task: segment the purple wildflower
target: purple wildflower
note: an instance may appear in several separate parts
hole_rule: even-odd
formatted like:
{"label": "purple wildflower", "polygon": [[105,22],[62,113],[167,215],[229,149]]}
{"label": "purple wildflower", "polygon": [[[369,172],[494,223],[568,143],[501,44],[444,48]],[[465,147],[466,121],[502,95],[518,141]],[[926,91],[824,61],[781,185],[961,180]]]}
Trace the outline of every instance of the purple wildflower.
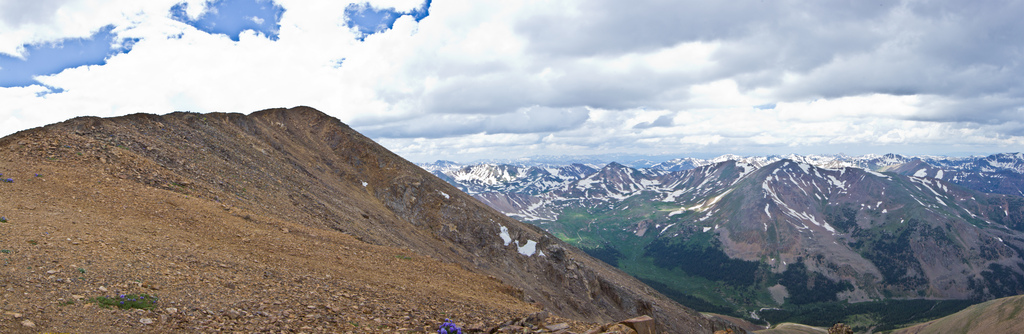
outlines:
{"label": "purple wildflower", "polygon": [[445,322],[440,326],[438,330],[438,334],[462,334],[461,330],[456,324],[452,323],[450,319],[445,319]]}

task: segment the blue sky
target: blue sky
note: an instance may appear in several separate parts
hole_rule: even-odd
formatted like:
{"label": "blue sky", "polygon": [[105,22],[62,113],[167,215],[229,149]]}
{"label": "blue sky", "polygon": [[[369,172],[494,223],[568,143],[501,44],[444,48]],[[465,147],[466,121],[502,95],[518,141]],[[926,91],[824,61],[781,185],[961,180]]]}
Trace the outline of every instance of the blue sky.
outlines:
{"label": "blue sky", "polygon": [[411,0],[347,1],[319,0],[114,0],[97,3],[84,0],[0,1],[0,136],[82,115],[107,117],[142,112],[162,114],[179,110],[247,112],[274,107],[311,106],[335,116],[412,161],[489,159],[544,155],[621,153],[705,157],[729,153],[748,155],[781,154],[887,153],[957,155],[1023,151],[1024,147],[1024,46],[1021,2],[904,1],[824,3],[812,1],[760,2],[565,0],[561,1]]}
{"label": "blue sky", "polygon": [[87,38],[73,38],[42,44],[26,45],[24,58],[0,53],[0,87],[9,87],[26,86],[38,83],[32,77],[40,75],[50,75],[58,73],[64,69],[88,65],[102,65],[106,57],[129,51],[134,40],[116,41],[116,35],[111,33],[113,26],[105,26]]}
{"label": "blue sky", "polygon": [[279,20],[285,9],[271,1],[245,0],[223,0],[210,3],[198,18],[189,17],[187,11],[189,3],[178,3],[171,7],[170,12],[171,17],[175,20],[183,22],[204,32],[212,34],[223,34],[227,36],[233,41],[239,41],[240,33],[247,30],[255,31],[271,40],[277,40],[280,27]]}
{"label": "blue sky", "polygon": [[361,33],[359,40],[363,40],[366,36],[383,32],[391,28],[396,20],[401,16],[408,15],[418,22],[429,15],[429,7],[432,0],[426,0],[422,7],[406,12],[399,12],[392,8],[375,8],[368,3],[353,3],[346,7],[345,14],[347,19],[346,24],[349,28],[355,29]]}

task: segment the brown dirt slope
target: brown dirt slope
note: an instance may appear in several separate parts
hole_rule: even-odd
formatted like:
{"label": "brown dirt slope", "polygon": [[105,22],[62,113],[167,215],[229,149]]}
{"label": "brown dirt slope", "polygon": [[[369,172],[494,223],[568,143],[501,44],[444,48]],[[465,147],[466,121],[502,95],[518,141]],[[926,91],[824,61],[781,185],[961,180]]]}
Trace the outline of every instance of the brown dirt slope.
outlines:
{"label": "brown dirt slope", "polygon": [[1024,331],[1024,295],[1020,295],[997,299],[974,305],[954,314],[935,320],[892,332],[896,334],[956,333],[1019,333]]}
{"label": "brown dirt slope", "polygon": [[[96,332],[115,327],[120,331],[267,331],[382,332],[433,329],[445,316],[464,324],[496,324],[542,308],[562,317],[592,323],[615,321],[641,314],[653,315],[668,333],[708,333],[725,325],[676,304],[636,280],[567,245],[539,229],[505,217],[366,138],[336,119],[308,107],[264,110],[249,115],[177,113],[161,116],[140,114],[108,119],[85,117],[22,132],[0,139],[0,172],[15,182],[0,182],[0,242],[0,314],[0,330]],[[146,292],[161,298],[153,311],[99,309],[88,298]],[[524,256],[516,248],[532,240],[544,255]],[[515,242],[506,246],[498,235],[503,225]]]}

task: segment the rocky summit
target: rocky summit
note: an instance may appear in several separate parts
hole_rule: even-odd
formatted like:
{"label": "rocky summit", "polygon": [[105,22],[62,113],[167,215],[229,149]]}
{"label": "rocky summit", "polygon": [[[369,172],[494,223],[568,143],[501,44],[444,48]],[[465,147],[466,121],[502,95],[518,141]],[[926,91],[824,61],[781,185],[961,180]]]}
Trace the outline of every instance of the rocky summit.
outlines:
{"label": "rocky summit", "polygon": [[[583,332],[592,327],[645,315],[654,319],[660,333],[710,333],[730,326],[677,304],[630,276],[578,250],[538,228],[508,218],[366,138],[334,118],[308,107],[263,110],[252,114],[178,112],[162,116],[138,114],[114,118],[82,117],[0,138],[0,290],[0,332],[327,332],[380,333],[435,332],[446,318],[469,331],[490,331],[513,326],[563,332]],[[543,310],[548,315],[542,323],[523,321]]]}

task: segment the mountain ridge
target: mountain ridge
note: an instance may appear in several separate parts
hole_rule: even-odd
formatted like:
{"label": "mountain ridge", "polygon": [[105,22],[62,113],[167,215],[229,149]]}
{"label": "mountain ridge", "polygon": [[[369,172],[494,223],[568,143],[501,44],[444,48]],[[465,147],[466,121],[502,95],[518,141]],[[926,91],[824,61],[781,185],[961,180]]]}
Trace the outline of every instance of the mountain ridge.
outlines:
{"label": "mountain ridge", "polygon": [[[720,300],[718,305],[748,305],[747,310],[793,302],[843,300],[851,302],[922,298],[943,299],[990,299],[1024,292],[1024,234],[1024,199],[1019,195],[1017,167],[1020,154],[1004,154],[968,161],[948,159],[937,167],[919,158],[907,158],[896,155],[874,156],[853,167],[819,159],[727,160],[683,170],[639,169],[611,163],[592,173],[536,193],[507,192],[500,183],[472,195],[511,216],[531,222],[649,281],[657,276],[665,294],[680,294],[706,278],[715,281],[723,277],[699,268],[711,264],[673,260],[658,253],[718,258],[739,270],[750,268],[763,277],[748,284],[768,284],[736,289],[742,300]],[[705,292],[700,298],[719,298],[716,292]],[[678,283],[681,274],[693,283]],[[984,190],[1002,189],[998,195]]]}
{"label": "mountain ridge", "polygon": [[[638,281],[554,238],[540,229],[505,217],[373,142],[337,120],[311,108],[301,107],[289,109],[268,109],[247,115],[176,113],[161,116],[140,114],[107,119],[84,117],[0,138],[0,150],[8,159],[0,168],[26,170],[47,167],[55,177],[75,173],[124,185],[124,191],[151,191],[166,196],[182,196],[202,207],[221,207],[231,224],[267,226],[325,249],[335,249],[333,237],[367,243],[362,253],[377,258],[369,248],[378,247],[400,253],[389,260],[423,257],[480,277],[488,277],[508,287],[492,289],[567,318],[597,323],[619,320],[640,314],[653,315],[668,331],[701,333],[730,326],[704,317],[669,300]],[[15,221],[30,222],[40,219],[30,211],[3,206]],[[305,252],[317,258],[328,256],[301,246],[304,251],[290,251],[292,257],[301,258]],[[18,248],[16,261],[30,261],[26,256],[38,251],[33,248]],[[177,212],[169,201],[152,205],[156,212]],[[20,193],[43,197],[33,188],[12,188]],[[121,223],[129,231],[142,224],[133,220]],[[402,323],[383,312],[375,318]],[[464,313],[468,304],[450,299],[456,306]],[[198,226],[206,223],[201,216],[189,219]],[[60,220],[60,229],[70,229],[72,222]],[[257,282],[267,282],[275,276],[253,277]],[[75,206],[88,205],[89,201],[77,197]],[[187,306],[201,301],[185,299],[179,301]],[[196,250],[185,249],[191,256],[202,257]],[[330,309],[329,313],[344,316],[347,312]],[[59,314],[50,316],[51,324],[60,320]],[[13,187],[25,187],[29,183],[17,182]],[[243,241],[238,248],[252,247]],[[346,327],[344,321],[331,326]],[[523,248],[530,244],[535,252]]]}

